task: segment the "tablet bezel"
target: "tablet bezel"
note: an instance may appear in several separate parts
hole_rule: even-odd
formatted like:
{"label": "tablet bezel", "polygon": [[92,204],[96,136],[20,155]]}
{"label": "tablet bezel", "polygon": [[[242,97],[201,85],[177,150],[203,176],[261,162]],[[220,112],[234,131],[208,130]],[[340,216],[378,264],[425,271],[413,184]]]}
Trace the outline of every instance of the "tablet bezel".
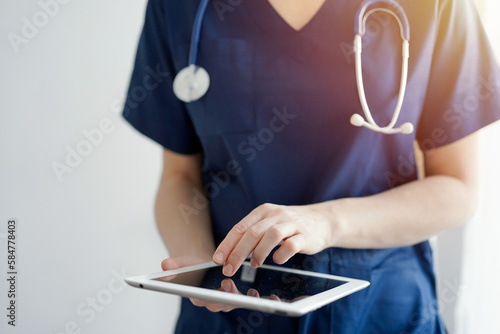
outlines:
{"label": "tablet bezel", "polygon": [[[320,273],[265,264],[260,267],[294,274],[330,279],[346,282],[339,286],[299,300],[288,302],[281,302],[274,300],[241,295],[220,291],[210,289],[154,280],[161,277],[189,272],[196,270],[207,269],[219,266],[213,262],[204,263],[171,270],[133,277],[125,278],[125,282],[134,287],[179,295],[188,298],[196,298],[253,310],[276,314],[291,316],[300,316],[310,312],[323,306],[369,286],[371,284],[367,281],[351,278]],[[249,262],[245,261],[243,265],[250,266]]]}

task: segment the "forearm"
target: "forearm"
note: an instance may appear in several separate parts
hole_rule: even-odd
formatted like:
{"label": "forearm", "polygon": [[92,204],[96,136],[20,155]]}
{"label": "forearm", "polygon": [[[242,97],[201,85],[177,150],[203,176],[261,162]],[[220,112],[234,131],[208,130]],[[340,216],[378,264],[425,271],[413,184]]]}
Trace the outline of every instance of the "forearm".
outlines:
{"label": "forearm", "polygon": [[376,195],[360,198],[343,199],[321,204],[328,212],[332,221],[338,221],[334,225],[331,235],[330,246],[349,248],[383,248],[403,246],[415,244],[443,231],[463,224],[470,218],[475,209],[475,196],[468,186],[458,179],[447,176],[437,175],[413,182]]}
{"label": "forearm", "polygon": [[195,207],[193,203],[193,199],[195,195],[194,188],[201,192],[202,186],[201,180],[194,180],[180,176],[173,176],[163,177],[157,195],[155,209],[156,221],[159,232],[169,252],[171,257],[176,257],[190,255],[211,258],[215,248],[213,240],[208,204],[201,207],[199,205]]}
{"label": "forearm", "polygon": [[225,264],[223,272],[229,276],[233,275],[248,255],[252,253],[251,264],[256,267],[260,266],[275,247],[281,245],[273,254],[273,260],[277,263],[284,263],[297,253],[306,254],[315,254],[329,247],[354,248],[387,248],[413,245],[447,229],[461,225],[470,218],[476,208],[477,178],[477,135],[471,135],[461,140],[432,150],[424,151],[424,166],[427,177],[372,196],[340,199],[311,205],[288,206],[269,204],[260,205],[234,226],[218,247],[213,258],[216,263]]}

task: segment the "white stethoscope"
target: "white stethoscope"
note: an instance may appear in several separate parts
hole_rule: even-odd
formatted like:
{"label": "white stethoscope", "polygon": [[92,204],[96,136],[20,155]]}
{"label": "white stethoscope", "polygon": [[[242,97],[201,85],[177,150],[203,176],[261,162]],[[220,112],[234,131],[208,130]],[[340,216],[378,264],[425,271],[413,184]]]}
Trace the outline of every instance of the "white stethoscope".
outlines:
{"label": "white stethoscope", "polygon": [[[360,101],[366,120],[359,114],[353,114],[350,120],[352,125],[359,127],[363,126],[373,131],[385,134],[393,134],[397,133],[410,134],[414,131],[413,123],[407,122],[396,128],[394,127],[401,111],[406,89],[408,69],[410,26],[408,20],[401,6],[393,0],[366,0],[359,10],[356,17],[355,28],[354,48],[357,89]],[[391,121],[387,126],[381,127],[374,121],[366,100],[364,89],[362,73],[362,38],[365,33],[365,26],[367,18],[372,14],[379,11],[385,12],[394,16],[398,22],[403,43],[402,56],[402,67],[400,88],[396,105]],[[202,67],[197,64],[201,29],[206,10],[210,0],[202,0],[197,11],[193,27],[188,66],[180,71],[175,78],[173,84],[174,93],[179,100],[187,103],[196,101],[205,95],[210,86],[210,78],[208,72]]]}

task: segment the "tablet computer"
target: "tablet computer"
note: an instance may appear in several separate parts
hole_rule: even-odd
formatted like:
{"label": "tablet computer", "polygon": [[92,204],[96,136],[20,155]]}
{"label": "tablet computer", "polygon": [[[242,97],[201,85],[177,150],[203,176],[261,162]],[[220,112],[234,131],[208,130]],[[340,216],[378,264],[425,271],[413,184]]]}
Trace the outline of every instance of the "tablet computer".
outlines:
{"label": "tablet computer", "polygon": [[[222,274],[222,266],[210,262],[152,274],[126,278],[125,280],[129,285],[140,288],[175,294],[180,296],[214,302],[242,308],[289,316],[300,316],[369,286],[370,282],[362,280],[265,264],[258,268],[253,268],[248,261],[245,261],[237,272],[231,277],[227,277]],[[229,284],[232,288],[227,293],[222,287]]]}

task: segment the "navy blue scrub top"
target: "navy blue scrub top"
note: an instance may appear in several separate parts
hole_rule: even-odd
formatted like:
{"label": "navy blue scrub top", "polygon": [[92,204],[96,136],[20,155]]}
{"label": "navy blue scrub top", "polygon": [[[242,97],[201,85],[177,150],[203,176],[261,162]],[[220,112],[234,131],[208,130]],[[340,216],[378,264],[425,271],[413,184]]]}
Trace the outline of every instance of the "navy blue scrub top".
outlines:
{"label": "navy blue scrub top", "polygon": [[[373,195],[417,179],[413,144],[416,139],[424,151],[452,143],[500,118],[500,73],[474,8],[468,0],[399,1],[408,16],[411,29],[408,88],[398,124],[410,121],[417,126],[413,135],[384,135],[350,125],[350,115],[362,112],[357,94],[352,46],[355,13],[363,1],[327,0],[313,19],[301,31],[295,31],[278,15],[266,0],[213,1],[209,4],[201,33],[199,63],[211,74],[211,88],[201,100],[187,104],[180,102],[172,92],[174,75],[187,65],[192,26],[199,0],[150,0],[123,115],[135,128],[167,149],[183,154],[204,153],[203,174],[205,182],[205,195],[209,198],[215,243],[220,243],[233,225],[260,204],[304,205],[342,198]],[[300,318],[289,318],[244,310],[213,314],[184,300],[175,333],[444,333],[437,307],[431,250],[428,241],[413,246],[389,249],[365,249],[359,250],[331,248],[313,256],[297,255],[285,265],[370,280],[370,287]],[[368,19],[363,51],[363,70],[367,99],[377,123],[385,126],[390,122],[399,90],[401,55],[401,39],[396,21],[386,14],[378,13]],[[196,206],[183,212],[188,216]]]}

